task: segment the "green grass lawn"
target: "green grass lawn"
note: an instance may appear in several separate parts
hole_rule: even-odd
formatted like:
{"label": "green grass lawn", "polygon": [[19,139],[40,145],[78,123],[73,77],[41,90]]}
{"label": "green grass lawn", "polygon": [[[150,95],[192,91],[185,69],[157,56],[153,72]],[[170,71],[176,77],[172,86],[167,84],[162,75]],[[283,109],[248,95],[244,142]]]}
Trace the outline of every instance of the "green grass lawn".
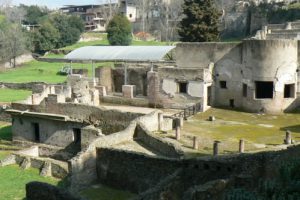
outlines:
{"label": "green grass lawn", "polygon": [[[15,165],[11,165],[13,166],[0,167],[0,199],[7,200],[21,200],[25,199],[25,186],[28,182],[35,181],[46,182],[57,186],[60,182],[58,179],[41,177],[39,174],[39,170],[35,169],[21,170],[19,166]],[[10,124],[4,122],[0,122],[0,146],[11,145],[10,141],[12,137]],[[0,159],[3,159],[11,153],[10,151],[0,151]]]}
{"label": "green grass lawn", "polygon": [[39,170],[31,168],[24,171],[20,167],[16,165],[11,165],[13,166],[0,167],[0,178],[1,182],[0,187],[0,199],[7,200],[21,200],[25,199],[25,185],[30,182],[33,181],[37,181],[49,183],[54,185],[58,184],[60,180],[52,178],[46,178],[39,175]]}
{"label": "green grass lawn", "polygon": [[[62,82],[66,81],[67,76],[63,76],[57,74],[63,66],[68,65],[70,64],[66,63],[51,63],[35,61],[31,62],[27,63],[20,67],[14,69],[10,69],[6,71],[2,72],[0,72],[0,80],[3,82],[19,83],[34,82],[59,83],[63,83]],[[90,70],[88,71],[91,76],[92,66],[90,63],[78,64],[73,63],[72,66],[74,68],[78,68],[78,69],[82,68]],[[100,66],[112,66],[112,63],[97,63],[94,65],[95,67]]]}
{"label": "green grass lawn", "polygon": [[[109,43],[107,39],[106,34],[99,34],[99,36],[97,36],[101,39],[92,41],[80,42],[76,43],[76,44],[61,48],[61,49],[66,50],[73,50],[81,47],[88,46],[102,46],[109,45]],[[133,40],[132,43],[132,45],[139,46],[155,46],[168,45],[168,43],[167,42],[151,41],[147,41]],[[94,36],[95,38],[95,35]]]}
{"label": "green grass lawn", "polygon": [[4,103],[8,103],[17,101],[24,100],[29,96],[33,93],[32,92],[27,90],[21,90],[5,89],[0,89],[0,102]]}
{"label": "green grass lawn", "polygon": [[[267,148],[275,147],[282,144],[285,136],[285,130],[291,130],[293,138],[296,142],[300,142],[300,115],[298,114],[266,115],[262,115],[229,110],[213,108],[206,112],[199,114],[185,122],[182,132],[183,136],[182,143],[189,148],[192,144],[192,136],[199,136],[200,148],[200,152],[211,154],[214,139],[221,141],[221,152],[226,153],[237,152],[239,140],[243,138],[246,142],[246,149],[247,151],[264,149]],[[214,116],[217,118],[215,122],[208,121],[209,116]]]}
{"label": "green grass lawn", "polygon": [[100,185],[90,188],[85,190],[81,192],[81,195],[89,200],[127,200],[134,197],[135,195],[129,192],[125,191],[116,190],[106,186]]}
{"label": "green grass lawn", "polygon": [[42,57],[45,58],[64,58],[65,55],[63,54],[56,54],[50,53]]}

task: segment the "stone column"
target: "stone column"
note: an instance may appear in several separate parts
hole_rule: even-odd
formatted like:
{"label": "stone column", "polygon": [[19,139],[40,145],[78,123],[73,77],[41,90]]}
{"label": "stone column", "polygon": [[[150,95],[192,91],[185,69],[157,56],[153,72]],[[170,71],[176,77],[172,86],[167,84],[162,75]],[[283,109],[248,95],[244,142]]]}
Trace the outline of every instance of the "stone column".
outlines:
{"label": "stone column", "polygon": [[180,140],[181,138],[181,133],[180,124],[180,120],[181,119],[177,118],[175,120],[175,130],[176,140]]}
{"label": "stone column", "polygon": [[239,153],[244,153],[245,146],[245,142],[242,138],[239,143]]}
{"label": "stone column", "polygon": [[182,128],[184,124],[184,118],[182,117],[180,117],[180,127]]}
{"label": "stone column", "polygon": [[95,69],[95,77],[98,78],[98,84],[101,86],[105,86],[108,93],[112,92],[113,79],[112,76],[112,69],[109,67],[99,67]]}
{"label": "stone column", "polygon": [[162,131],[163,119],[163,113],[158,113],[158,130],[161,131]]}
{"label": "stone column", "polygon": [[160,89],[160,81],[159,76],[157,72],[151,72],[151,71],[147,73],[147,95],[149,102],[150,106],[156,107],[158,103],[159,105],[160,103],[159,93]]}
{"label": "stone column", "polygon": [[292,142],[292,138],[291,133],[288,129],[286,132],[285,144],[288,145],[290,145]]}
{"label": "stone column", "polygon": [[216,156],[219,154],[219,147],[220,141],[214,141],[213,148],[213,155]]}
{"label": "stone column", "polygon": [[198,150],[199,143],[198,145],[198,139],[195,135],[193,138],[193,149]]}

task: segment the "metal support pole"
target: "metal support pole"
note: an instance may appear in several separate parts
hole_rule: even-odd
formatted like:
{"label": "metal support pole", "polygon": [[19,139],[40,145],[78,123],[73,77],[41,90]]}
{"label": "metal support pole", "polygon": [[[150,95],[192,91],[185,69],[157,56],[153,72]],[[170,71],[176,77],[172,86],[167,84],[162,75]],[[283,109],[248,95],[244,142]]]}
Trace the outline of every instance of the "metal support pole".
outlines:
{"label": "metal support pole", "polygon": [[70,63],[70,75],[72,75],[73,74],[72,61]]}
{"label": "metal support pole", "polygon": [[124,65],[124,85],[127,85],[127,81],[128,75],[127,66],[125,62]]}
{"label": "metal support pole", "polygon": [[154,69],[152,68],[154,68],[153,63],[152,61],[151,63],[151,71],[152,73]]}

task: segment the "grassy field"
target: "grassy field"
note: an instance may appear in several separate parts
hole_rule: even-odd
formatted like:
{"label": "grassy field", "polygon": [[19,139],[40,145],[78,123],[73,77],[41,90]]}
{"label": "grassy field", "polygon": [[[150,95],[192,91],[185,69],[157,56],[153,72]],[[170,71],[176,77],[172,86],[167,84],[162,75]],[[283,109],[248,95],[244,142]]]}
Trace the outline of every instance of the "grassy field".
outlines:
{"label": "grassy field", "polygon": [[[14,69],[10,69],[6,71],[0,72],[0,80],[3,82],[19,83],[34,82],[59,83],[63,83],[62,82],[66,81],[67,76],[63,76],[57,74],[63,66],[68,65],[70,64],[66,63],[51,63],[35,61],[34,61],[27,63],[22,66]],[[82,64],[72,64],[72,67],[75,68],[79,69],[83,68],[84,69],[88,69],[90,73],[88,74],[91,74],[92,69],[92,65],[89,63],[86,63]],[[98,63],[94,65],[96,66],[112,66],[112,63]]]}
{"label": "grassy field", "polygon": [[59,180],[53,178],[49,178],[41,177],[39,174],[39,170],[30,168],[30,169],[25,170],[20,169],[20,167],[16,165],[11,165],[13,166],[9,166],[0,168],[0,178],[1,182],[0,187],[0,199],[7,200],[21,200],[25,199],[25,186],[28,182],[35,181],[46,182],[55,185],[59,184]]}
{"label": "grassy field", "polygon": [[[73,45],[61,48],[63,50],[73,50],[81,47],[88,46],[102,46],[109,45],[109,43],[107,39],[106,34],[99,34],[96,33],[92,34],[88,34],[87,38],[88,37],[100,38],[97,40],[91,41],[79,42]],[[158,46],[165,45],[169,44],[167,42],[151,41],[147,41],[133,40],[132,43],[132,45],[139,46]]]}
{"label": "grassy field", "polygon": [[102,185],[98,185],[91,188],[85,190],[81,192],[81,196],[82,196],[90,200],[126,200],[134,197],[134,194],[130,193],[131,192],[116,190]]}
{"label": "grassy field", "polygon": [[[214,108],[206,112],[199,114],[185,122],[182,132],[183,135],[182,140],[183,145],[190,148],[192,145],[192,139],[194,135],[199,137],[200,148],[199,153],[208,154],[212,153],[213,142],[217,140],[221,141],[221,149],[222,153],[236,153],[238,149],[238,144],[240,139],[244,139],[246,142],[246,151],[266,150],[270,148],[275,148],[283,144],[286,129],[292,131],[293,138],[296,142],[300,142],[300,114],[267,115],[262,115]],[[215,122],[208,121],[209,116],[214,116],[217,118]]]}
{"label": "grassy field", "polygon": [[27,90],[21,90],[5,89],[0,89],[0,102],[4,103],[8,103],[22,100],[26,99],[32,92]]}
{"label": "grassy field", "polygon": [[[35,169],[21,170],[19,166],[15,165],[11,165],[13,166],[0,167],[0,199],[7,200],[21,200],[25,199],[25,185],[29,182],[33,181],[37,181],[46,182],[54,185],[58,185],[61,181],[57,179],[41,177],[39,174],[39,170]],[[7,148],[9,147],[14,148],[11,145],[11,127],[9,123],[0,122],[0,148]],[[0,151],[0,159],[3,159],[11,153],[10,151]]]}

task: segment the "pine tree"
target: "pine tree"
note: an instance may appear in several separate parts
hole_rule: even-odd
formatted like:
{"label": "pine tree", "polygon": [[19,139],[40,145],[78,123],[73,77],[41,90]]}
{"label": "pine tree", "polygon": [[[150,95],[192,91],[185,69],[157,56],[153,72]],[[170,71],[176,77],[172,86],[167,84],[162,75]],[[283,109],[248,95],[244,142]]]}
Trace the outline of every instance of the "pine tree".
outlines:
{"label": "pine tree", "polygon": [[115,15],[109,23],[107,27],[107,37],[110,44],[111,45],[116,46],[118,45],[123,46],[127,46],[131,44],[132,40],[131,28],[131,24],[127,17],[122,15]]}
{"label": "pine tree", "polygon": [[181,41],[186,42],[203,42],[218,41],[219,37],[219,33],[218,26],[219,21],[220,13],[214,6],[213,0],[184,0],[183,11],[185,15],[179,26],[179,34]]}

